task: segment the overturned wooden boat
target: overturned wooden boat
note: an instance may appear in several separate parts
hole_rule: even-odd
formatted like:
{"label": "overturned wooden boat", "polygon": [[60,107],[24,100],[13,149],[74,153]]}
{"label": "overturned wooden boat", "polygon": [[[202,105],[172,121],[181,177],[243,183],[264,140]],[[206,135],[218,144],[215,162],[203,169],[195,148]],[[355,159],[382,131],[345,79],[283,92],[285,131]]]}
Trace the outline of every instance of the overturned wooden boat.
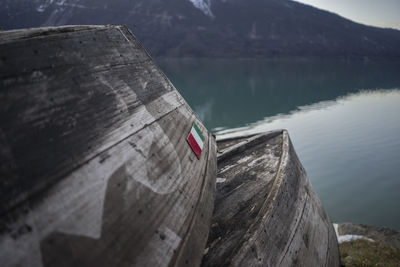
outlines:
{"label": "overturned wooden boat", "polygon": [[[200,264],[207,238],[215,193],[216,155],[216,142],[179,94],[127,28],[120,26],[70,26],[66,27],[22,30],[0,33],[0,174],[1,178],[0,199],[0,261],[2,266],[194,266]],[[202,147],[194,153],[186,140],[195,122],[202,136]]]}
{"label": "overturned wooden boat", "polygon": [[218,142],[219,153],[218,158],[217,193],[209,238],[201,266],[339,266],[339,251],[335,231],[319,199],[311,185],[291,143],[287,132],[280,130],[259,135],[223,140]]}

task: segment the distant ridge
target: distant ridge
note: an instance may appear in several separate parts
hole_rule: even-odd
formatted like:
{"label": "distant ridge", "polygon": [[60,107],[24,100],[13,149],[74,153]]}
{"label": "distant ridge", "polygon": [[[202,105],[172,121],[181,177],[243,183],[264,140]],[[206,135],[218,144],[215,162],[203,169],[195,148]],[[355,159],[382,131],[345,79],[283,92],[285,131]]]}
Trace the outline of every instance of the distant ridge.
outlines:
{"label": "distant ridge", "polygon": [[269,58],[284,57],[359,58],[375,58],[400,59],[400,31],[367,26],[356,23],[329,12],[289,0],[0,0],[0,28],[11,29],[44,26],[56,26],[70,24],[124,24],[130,28],[153,57],[265,57]]}

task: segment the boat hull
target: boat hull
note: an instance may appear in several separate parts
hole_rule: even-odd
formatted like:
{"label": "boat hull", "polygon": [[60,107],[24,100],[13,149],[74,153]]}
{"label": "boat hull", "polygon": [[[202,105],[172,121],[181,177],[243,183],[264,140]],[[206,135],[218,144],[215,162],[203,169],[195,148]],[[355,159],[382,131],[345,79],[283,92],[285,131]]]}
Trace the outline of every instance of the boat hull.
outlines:
{"label": "boat hull", "polygon": [[210,234],[205,255],[201,266],[339,266],[339,253],[337,240],[334,229],[297,156],[286,131],[276,131],[264,134],[222,141],[218,143],[220,153],[218,157],[217,192]]}
{"label": "boat hull", "polygon": [[[0,198],[1,225],[0,236],[0,260],[3,266],[166,266],[199,265],[207,238],[215,193],[216,155],[216,142],[173,86],[126,27],[118,26],[69,26],[67,27],[21,30],[0,33],[0,168],[2,183]],[[199,160],[185,141],[195,121],[204,136],[204,147]]]}

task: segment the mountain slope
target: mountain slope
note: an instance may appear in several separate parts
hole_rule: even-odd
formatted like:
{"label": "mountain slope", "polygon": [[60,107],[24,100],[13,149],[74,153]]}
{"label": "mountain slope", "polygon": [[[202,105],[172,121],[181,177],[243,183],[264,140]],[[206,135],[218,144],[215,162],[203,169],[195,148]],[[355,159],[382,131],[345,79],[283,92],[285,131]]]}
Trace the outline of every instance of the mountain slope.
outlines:
{"label": "mountain slope", "polygon": [[363,58],[361,57],[380,58],[400,58],[400,31],[371,27],[355,23],[332,13],[289,0],[0,0],[2,7],[0,11],[0,27],[7,29],[72,24],[125,24],[131,29],[153,56],[238,57],[263,57],[300,56]]}

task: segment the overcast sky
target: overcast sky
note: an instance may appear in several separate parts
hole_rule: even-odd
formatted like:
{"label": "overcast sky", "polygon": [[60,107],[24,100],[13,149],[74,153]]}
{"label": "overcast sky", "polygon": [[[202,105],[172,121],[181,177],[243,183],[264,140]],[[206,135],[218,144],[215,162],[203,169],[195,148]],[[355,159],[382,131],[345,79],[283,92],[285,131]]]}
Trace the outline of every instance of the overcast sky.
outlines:
{"label": "overcast sky", "polygon": [[339,15],[364,24],[382,27],[387,27],[400,29],[400,0],[295,0],[304,3],[339,14]]}

